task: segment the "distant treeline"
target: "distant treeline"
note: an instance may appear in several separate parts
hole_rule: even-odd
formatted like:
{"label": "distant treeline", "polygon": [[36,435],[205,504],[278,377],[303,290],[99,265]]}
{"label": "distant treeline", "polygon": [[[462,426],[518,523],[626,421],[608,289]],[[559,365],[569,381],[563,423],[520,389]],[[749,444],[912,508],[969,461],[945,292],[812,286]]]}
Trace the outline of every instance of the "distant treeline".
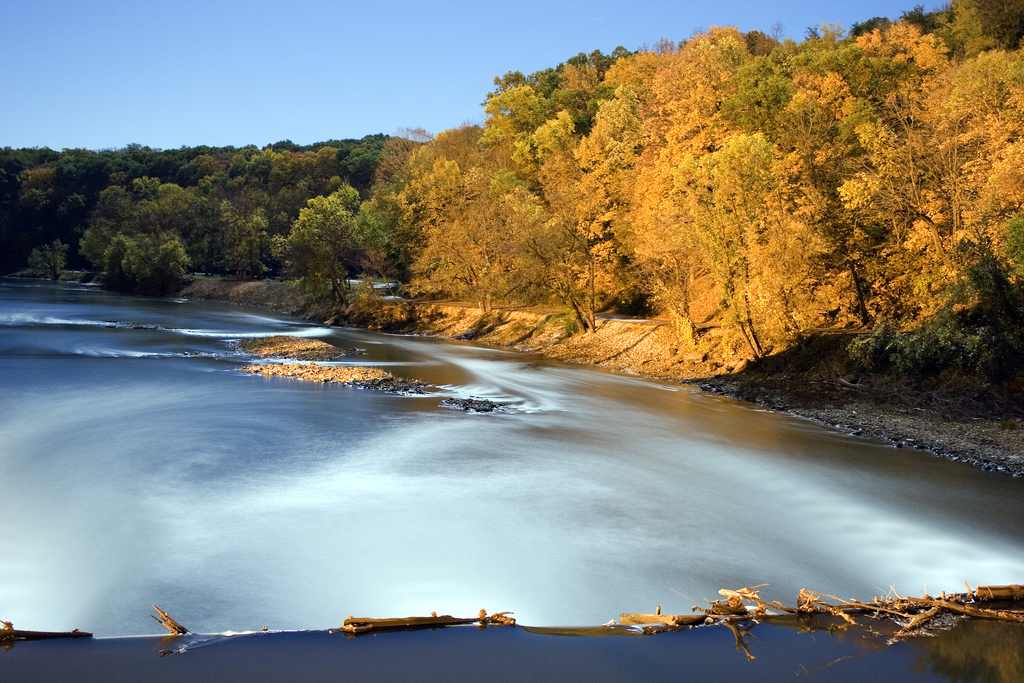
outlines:
{"label": "distant treeline", "polygon": [[8,151],[0,184],[0,211],[8,268],[22,265],[30,247],[59,237],[72,244],[71,261],[88,260],[106,272],[109,281],[137,288],[147,275],[158,281],[172,267],[252,276],[279,269],[298,277],[312,296],[342,305],[352,296],[347,279],[358,272],[401,278],[413,294],[476,300],[486,310],[497,304],[561,303],[581,331],[592,331],[601,310],[667,315],[675,322],[681,348],[701,348],[712,329],[722,352],[758,357],[779,351],[816,328],[875,329],[850,352],[864,367],[925,373],[952,370],[1005,378],[1020,370],[1024,353],[1024,111],[1024,0],[959,0],[935,12],[916,7],[895,20],[874,17],[845,30],[822,26],[798,42],[762,32],[719,28],[650,49],[584,53],[539,73],[505,73],[486,97],[484,123],[426,136],[377,137],[308,148],[90,152]]}
{"label": "distant treeline", "polygon": [[137,145],[115,150],[0,149],[0,272],[9,272],[24,266],[32,248],[58,241],[67,248],[67,266],[104,268],[103,255],[115,235],[162,242],[177,240],[192,271],[257,275],[277,266],[269,252],[269,237],[287,232],[307,200],[347,185],[364,194],[369,192],[377,162],[388,136],[377,134],[357,140],[333,140],[302,146],[285,141],[264,147],[187,147],[171,150],[157,150]]}

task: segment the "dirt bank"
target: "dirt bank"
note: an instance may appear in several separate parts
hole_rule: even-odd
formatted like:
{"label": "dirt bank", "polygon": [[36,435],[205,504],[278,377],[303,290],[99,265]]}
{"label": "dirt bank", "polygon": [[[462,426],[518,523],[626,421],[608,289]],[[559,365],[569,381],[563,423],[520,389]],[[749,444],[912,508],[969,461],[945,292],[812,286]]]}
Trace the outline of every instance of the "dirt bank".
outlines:
{"label": "dirt bank", "polygon": [[[374,311],[352,310],[344,319],[352,323],[383,330],[418,333],[536,353],[565,362],[589,365],[628,375],[695,384],[705,390],[749,401],[768,409],[810,419],[835,430],[889,443],[896,447],[911,447],[990,471],[1024,478],[1024,421],[1013,397],[1000,401],[977,398],[967,389],[939,389],[890,382],[850,380],[836,359],[846,341],[838,336],[802,351],[814,361],[784,356],[750,369],[741,357],[722,352],[713,354],[683,350],[671,325],[663,320],[603,318],[594,334],[574,334],[572,317],[558,310],[538,308],[508,308],[488,312],[456,302],[384,301]],[[185,289],[184,296],[217,299],[323,320],[325,316],[306,309],[295,287],[280,281],[242,282],[202,279]],[[704,332],[714,344],[716,329]]]}
{"label": "dirt bank", "polygon": [[307,308],[301,293],[293,283],[281,280],[238,281],[212,277],[197,277],[182,291],[182,296],[197,299],[219,300],[241,305],[259,307],[290,315],[305,315]]}

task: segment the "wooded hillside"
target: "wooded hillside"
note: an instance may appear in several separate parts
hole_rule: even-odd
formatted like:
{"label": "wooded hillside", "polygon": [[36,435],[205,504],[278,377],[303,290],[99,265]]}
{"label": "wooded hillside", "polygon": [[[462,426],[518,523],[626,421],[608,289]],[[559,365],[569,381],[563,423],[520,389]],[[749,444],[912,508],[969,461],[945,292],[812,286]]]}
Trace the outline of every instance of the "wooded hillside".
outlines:
{"label": "wooded hillside", "polygon": [[[260,150],[185,149],[163,153],[136,147],[113,152],[6,150],[0,175],[0,227],[7,270],[22,264],[31,246],[58,238],[72,244],[71,261],[89,261],[117,287],[163,292],[190,269],[249,277],[281,272],[300,278],[309,296],[343,307],[352,295],[347,279],[360,273],[400,278],[412,295],[460,298],[480,305],[559,304],[571,313],[580,334],[594,329],[601,310],[669,317],[684,349],[697,347],[712,328],[732,353],[756,358],[775,353],[821,327],[875,331],[850,345],[850,354],[864,369],[929,373],[954,369],[995,379],[1011,377],[1022,368],[1024,308],[1024,0],[957,0],[944,10],[911,9],[897,20],[873,17],[848,29],[814,28],[800,42],[723,27],[643,50],[586,53],[534,74],[511,72],[497,78],[484,104],[485,121],[429,136],[374,137],[304,148],[280,144]],[[53,263],[43,249],[35,262]]]}

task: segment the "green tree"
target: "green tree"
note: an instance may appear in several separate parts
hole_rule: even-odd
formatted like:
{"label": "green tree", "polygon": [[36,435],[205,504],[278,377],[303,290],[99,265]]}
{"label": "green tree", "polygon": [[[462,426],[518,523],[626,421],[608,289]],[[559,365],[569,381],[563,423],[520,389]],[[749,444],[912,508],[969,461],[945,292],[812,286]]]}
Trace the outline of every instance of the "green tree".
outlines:
{"label": "green tree", "polygon": [[53,280],[58,280],[66,264],[68,247],[59,238],[49,244],[38,247],[31,251],[28,261],[28,268],[37,274],[48,277]]}
{"label": "green tree", "polygon": [[136,213],[131,194],[122,187],[114,185],[106,188],[100,193],[89,224],[80,242],[79,251],[96,267],[104,269],[105,252],[116,234],[132,231]]}
{"label": "green tree", "polygon": [[351,290],[349,279],[357,265],[360,248],[358,241],[357,213],[359,205],[359,195],[355,189],[347,185],[329,195],[311,198],[300,212],[287,237],[280,237],[275,240],[275,251],[284,262],[289,273],[299,278],[302,286],[312,297],[338,305],[347,303]]}
{"label": "green tree", "polygon": [[186,277],[189,260],[184,246],[177,236],[169,234],[147,234],[132,236],[118,234],[111,241],[104,254],[104,279],[106,284],[112,288],[149,295],[167,295],[180,289]]}
{"label": "green tree", "polygon": [[262,260],[270,242],[267,233],[268,223],[264,210],[258,208],[247,214],[240,213],[229,201],[225,200],[220,203],[220,216],[224,226],[224,251],[225,267],[228,272],[240,278],[256,277],[266,272],[267,268]]}

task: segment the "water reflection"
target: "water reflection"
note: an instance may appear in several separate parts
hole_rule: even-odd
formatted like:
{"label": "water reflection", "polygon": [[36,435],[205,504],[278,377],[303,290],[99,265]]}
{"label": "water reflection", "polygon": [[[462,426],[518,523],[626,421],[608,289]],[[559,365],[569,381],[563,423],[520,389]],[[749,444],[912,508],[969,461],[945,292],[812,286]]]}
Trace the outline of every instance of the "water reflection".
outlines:
{"label": "water reflection", "polygon": [[920,669],[934,672],[949,680],[965,683],[1009,683],[1024,681],[1024,625],[981,621],[966,621],[937,637],[917,640],[913,644],[919,652],[918,665]]}

